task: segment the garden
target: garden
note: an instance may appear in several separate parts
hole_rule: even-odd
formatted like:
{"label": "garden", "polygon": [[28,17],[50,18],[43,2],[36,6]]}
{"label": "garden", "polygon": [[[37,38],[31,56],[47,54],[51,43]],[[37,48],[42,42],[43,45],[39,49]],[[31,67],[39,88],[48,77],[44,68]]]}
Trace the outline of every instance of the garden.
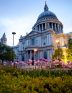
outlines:
{"label": "garden", "polygon": [[1,65],[0,66],[0,93],[72,93],[72,70],[70,69],[49,69],[47,70],[41,69],[35,70],[37,69],[31,70],[26,70],[20,69],[13,67],[9,67]]}
{"label": "garden", "polygon": [[55,54],[53,56],[53,60],[49,60],[42,58],[43,59],[33,60],[34,64],[33,66],[32,64],[32,60],[28,60],[27,62],[23,61],[12,62],[12,61],[15,57],[15,55],[13,51],[9,46],[1,45],[0,46],[0,93],[72,93],[72,39],[70,39],[69,42],[67,52],[67,57],[68,61],[65,63],[63,59],[64,59],[63,55],[62,50],[63,49],[59,48],[55,50]]}

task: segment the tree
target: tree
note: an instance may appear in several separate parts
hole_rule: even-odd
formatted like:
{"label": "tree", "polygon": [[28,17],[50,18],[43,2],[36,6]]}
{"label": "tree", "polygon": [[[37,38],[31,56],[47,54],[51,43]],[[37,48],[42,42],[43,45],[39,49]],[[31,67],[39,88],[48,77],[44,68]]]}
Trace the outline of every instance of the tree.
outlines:
{"label": "tree", "polygon": [[15,54],[12,48],[6,45],[0,43],[0,58],[2,61],[2,63],[5,59],[7,61],[11,61],[15,58]]}
{"label": "tree", "polygon": [[60,60],[64,58],[63,51],[61,48],[57,48],[55,51],[53,57],[52,55],[52,59],[56,59]]}
{"label": "tree", "polygon": [[70,38],[69,37],[68,44],[67,55],[67,59],[70,61],[72,61],[72,39]]}

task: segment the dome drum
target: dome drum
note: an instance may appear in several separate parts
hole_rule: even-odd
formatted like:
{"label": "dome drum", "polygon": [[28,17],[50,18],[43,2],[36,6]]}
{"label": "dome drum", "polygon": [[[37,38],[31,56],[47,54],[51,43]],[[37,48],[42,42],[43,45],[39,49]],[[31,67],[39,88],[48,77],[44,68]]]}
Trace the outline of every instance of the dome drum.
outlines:
{"label": "dome drum", "polygon": [[56,22],[41,22],[37,24],[33,27],[34,29],[35,30],[40,31],[44,31],[50,29],[54,30],[56,33],[60,33],[61,32],[62,34],[63,30],[63,25],[59,22],[54,23]]}

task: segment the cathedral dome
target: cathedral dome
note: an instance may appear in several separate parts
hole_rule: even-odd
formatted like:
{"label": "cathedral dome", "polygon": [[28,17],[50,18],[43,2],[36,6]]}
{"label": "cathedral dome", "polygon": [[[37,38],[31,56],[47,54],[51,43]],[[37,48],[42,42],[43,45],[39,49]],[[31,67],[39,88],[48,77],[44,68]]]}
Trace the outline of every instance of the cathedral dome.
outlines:
{"label": "cathedral dome", "polygon": [[43,12],[39,15],[38,20],[44,18],[52,18],[57,19],[56,15],[52,12],[50,11],[49,10],[47,4],[45,2],[44,11],[45,12]]}
{"label": "cathedral dome", "polygon": [[63,33],[63,25],[59,20],[55,14],[49,10],[47,5],[45,1],[44,12],[41,13],[38,18],[34,26],[33,25],[33,30],[40,31],[47,31],[49,29],[53,30],[55,33]]}

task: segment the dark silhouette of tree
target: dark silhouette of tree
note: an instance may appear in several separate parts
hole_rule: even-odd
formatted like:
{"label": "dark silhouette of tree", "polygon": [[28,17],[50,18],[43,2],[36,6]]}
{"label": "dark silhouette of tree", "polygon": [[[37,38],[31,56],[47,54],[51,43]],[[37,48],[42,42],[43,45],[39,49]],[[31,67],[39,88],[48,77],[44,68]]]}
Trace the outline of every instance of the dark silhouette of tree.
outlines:
{"label": "dark silhouette of tree", "polygon": [[12,61],[15,57],[15,54],[12,48],[11,47],[0,43],[0,61],[1,59],[3,63],[4,60],[8,61]]}

